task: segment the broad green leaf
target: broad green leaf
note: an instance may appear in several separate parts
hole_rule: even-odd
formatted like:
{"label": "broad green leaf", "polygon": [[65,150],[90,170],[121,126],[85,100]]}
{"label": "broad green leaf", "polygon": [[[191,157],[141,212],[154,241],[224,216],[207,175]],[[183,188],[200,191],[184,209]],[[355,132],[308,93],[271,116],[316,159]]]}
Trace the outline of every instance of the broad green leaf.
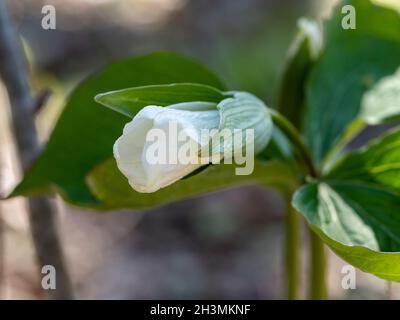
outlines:
{"label": "broad green leaf", "polygon": [[95,100],[113,110],[121,113],[131,118],[142,108],[149,105],[166,106],[179,103],[200,101],[205,102],[211,102],[218,103],[226,97],[218,90],[212,87],[198,84],[180,84],[158,85],[130,88],[98,94]]}
{"label": "broad green leaf", "polygon": [[361,111],[358,118],[365,119],[365,122],[371,125],[375,125],[398,118],[400,115],[400,68],[394,75],[386,77],[381,80],[369,91],[363,96]]}
{"label": "broad green leaf", "polygon": [[355,180],[374,183],[388,187],[400,191],[400,130],[396,129],[382,138],[380,138],[360,150],[349,153],[336,163],[328,175],[329,179]]}
{"label": "broad green leaf", "polygon": [[289,51],[285,69],[283,74],[279,91],[278,104],[279,111],[298,128],[302,128],[305,106],[305,82],[313,63],[320,53],[322,45],[322,36],[316,23],[305,19],[299,19],[299,26],[300,29]]}
{"label": "broad green leaf", "polygon": [[[339,142],[343,143],[342,136],[344,132],[351,132],[345,129],[356,119],[360,112],[361,102],[364,93],[373,87],[375,83],[385,76],[393,74],[400,64],[400,15],[394,10],[374,5],[368,0],[347,0],[338,6],[332,18],[326,23],[326,39],[325,48],[310,75],[307,85],[307,109],[305,121],[305,133],[314,158],[319,166],[330,150]],[[349,4],[355,7],[356,13],[356,30],[346,30],[342,28],[342,20],[344,16],[341,11],[344,4]],[[352,138],[348,133],[347,139]]]}
{"label": "broad green leaf", "polygon": [[314,227],[313,229],[323,240],[327,244],[341,257],[350,264],[365,272],[371,273],[380,278],[392,281],[400,281],[400,253],[394,253],[380,252],[360,246],[348,246],[334,240],[325,235],[320,229]]}
{"label": "broad green leaf", "polygon": [[122,60],[110,65],[97,74],[84,81],[72,94],[60,117],[43,154],[37,160],[14,191],[11,196],[35,194],[56,189],[66,199],[76,204],[91,206],[100,205],[97,200],[91,193],[85,181],[85,177],[96,165],[112,156],[112,146],[121,133],[124,125],[127,121],[126,117],[100,105],[94,101],[94,96],[99,93],[137,86],[174,83],[195,83],[207,85],[221,90],[225,89],[219,79],[206,68],[197,63],[173,53],[163,52],[157,52],[149,55]]}
{"label": "broad green leaf", "polygon": [[327,154],[324,159],[322,171],[323,174],[330,171],[331,168],[336,162],[344,153],[344,147],[358,134],[366,127],[366,122],[361,119],[356,119],[347,126],[340,137],[340,138],[330,150]]}
{"label": "broad green leaf", "polygon": [[197,174],[181,180],[154,193],[147,194],[135,192],[129,185],[127,180],[119,171],[113,158],[111,158],[94,169],[88,177],[88,182],[95,195],[107,205],[108,209],[117,208],[131,208],[138,209],[156,207],[164,204],[231,187],[248,184],[258,184],[266,186],[273,187],[287,195],[292,193],[295,189],[297,185],[297,179],[290,166],[281,161],[267,161],[269,162],[256,161],[253,174],[249,175],[239,176],[235,175],[235,165],[222,164],[216,165],[210,165]]}
{"label": "broad green leaf", "polygon": [[400,197],[398,193],[392,192],[375,185],[348,181],[325,181],[304,186],[294,195],[293,206],[303,215],[315,231],[344,259],[353,265],[366,272],[372,273],[384,279],[400,281]]}

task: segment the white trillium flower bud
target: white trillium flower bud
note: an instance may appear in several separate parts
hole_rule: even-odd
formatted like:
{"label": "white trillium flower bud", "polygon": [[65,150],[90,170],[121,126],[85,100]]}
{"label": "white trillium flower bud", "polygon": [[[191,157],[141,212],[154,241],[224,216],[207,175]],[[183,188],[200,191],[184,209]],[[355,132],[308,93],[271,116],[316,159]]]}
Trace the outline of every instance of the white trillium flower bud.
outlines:
{"label": "white trillium flower bud", "polygon": [[[250,94],[242,92],[227,93],[230,97],[218,103],[200,102],[190,102],[171,105],[166,107],[154,106],[147,106],[137,113],[133,120],[125,125],[122,136],[114,143],[114,155],[119,169],[128,179],[129,183],[134,190],[145,193],[154,192],[179,180],[216,158],[220,160],[229,153],[235,154],[244,150],[248,144],[252,144],[253,152],[257,153],[266,147],[272,134],[272,121],[268,109],[263,102]],[[225,130],[232,130],[234,138],[237,132],[249,129],[252,131],[252,135],[240,135],[241,144],[233,143],[237,140],[218,139]]]}

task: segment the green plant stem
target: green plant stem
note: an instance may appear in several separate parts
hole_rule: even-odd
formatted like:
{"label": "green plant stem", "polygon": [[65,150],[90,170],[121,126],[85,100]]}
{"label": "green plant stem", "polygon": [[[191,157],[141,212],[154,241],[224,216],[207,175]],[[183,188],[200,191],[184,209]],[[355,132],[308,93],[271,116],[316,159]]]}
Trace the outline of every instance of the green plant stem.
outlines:
{"label": "green plant stem", "polygon": [[307,175],[309,175],[315,179],[318,175],[317,171],[314,165],[310,154],[307,147],[302,140],[300,134],[296,128],[283,116],[272,109],[271,113],[274,124],[283,131],[288,139],[289,139],[295,148],[296,153],[298,158],[304,166],[306,170]]}
{"label": "green plant stem", "polygon": [[[326,260],[324,243],[310,228],[310,259],[311,268],[310,291],[310,298],[321,300],[327,298],[326,275]],[[295,148],[295,155],[299,162],[304,166],[306,175],[317,178],[318,174],[308,149],[302,140],[299,132],[287,119],[276,111],[271,111],[273,121],[276,126],[280,128]],[[296,264],[292,264],[294,259],[297,259],[297,249],[295,245],[298,235],[298,228],[293,217],[294,212],[290,212],[286,218],[287,232],[286,236],[287,244],[287,257],[286,266],[288,274],[288,296],[295,294],[297,283],[297,269]]]}
{"label": "green plant stem", "polygon": [[287,211],[285,219],[286,235],[285,247],[286,251],[285,253],[286,271],[286,281],[287,297],[289,300],[293,300],[298,299],[299,270],[300,269],[299,262],[299,220],[298,213],[294,210],[289,201],[288,202]]}
{"label": "green plant stem", "polygon": [[325,248],[324,244],[317,234],[310,228],[309,230],[310,232],[311,266],[311,274],[310,285],[309,298],[313,300],[322,300],[327,298],[326,275],[326,259]]}

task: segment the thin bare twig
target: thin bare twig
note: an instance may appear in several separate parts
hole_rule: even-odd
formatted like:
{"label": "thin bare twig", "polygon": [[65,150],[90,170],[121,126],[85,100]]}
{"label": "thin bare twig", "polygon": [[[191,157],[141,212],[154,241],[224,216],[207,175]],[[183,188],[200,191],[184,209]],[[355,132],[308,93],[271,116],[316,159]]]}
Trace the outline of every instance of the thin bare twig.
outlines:
{"label": "thin bare twig", "polygon": [[[9,16],[5,0],[0,0],[0,71],[8,93],[16,142],[22,169],[26,170],[30,165],[39,152],[40,146],[35,125],[33,109],[37,100],[31,95],[25,59],[17,33]],[[50,265],[54,266],[56,270],[56,290],[48,290],[50,299],[73,299],[71,283],[65,264],[59,237],[56,226],[56,212],[50,201],[43,197],[33,197],[28,199],[29,217],[31,230],[38,260],[39,266]]]}

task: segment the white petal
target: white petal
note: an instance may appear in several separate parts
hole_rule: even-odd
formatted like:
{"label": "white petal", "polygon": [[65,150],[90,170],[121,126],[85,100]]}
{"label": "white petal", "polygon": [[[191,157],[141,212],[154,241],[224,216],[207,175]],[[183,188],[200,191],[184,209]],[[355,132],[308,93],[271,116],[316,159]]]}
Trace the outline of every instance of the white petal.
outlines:
{"label": "white petal", "polygon": [[216,110],[217,106],[217,104],[216,103],[206,102],[183,102],[185,103],[180,103],[168,106],[167,109],[173,109],[191,111],[203,111]]}
{"label": "white petal", "polygon": [[208,141],[202,141],[201,136],[201,129],[218,129],[220,120],[220,115],[219,111],[215,109],[211,110],[201,111],[190,111],[178,109],[171,108],[167,107],[164,112],[158,114],[154,121],[154,126],[158,128],[163,128],[166,130],[170,122],[176,122],[181,130],[185,130],[185,133],[194,140],[203,145],[208,143]]}
{"label": "white petal", "polygon": [[[220,130],[227,129],[231,130],[233,135],[235,129],[245,130],[248,129],[254,129],[254,139],[255,153],[262,151],[267,145],[271,137],[273,126],[271,116],[266,105],[259,99],[253,95],[245,92],[233,92],[233,98],[226,98],[218,104],[218,109],[220,112]],[[230,143],[223,142],[219,139],[220,144],[216,143],[213,147],[213,151],[215,152],[219,149],[222,151],[227,148],[228,153],[235,147]],[[247,144],[243,132],[243,145]]]}
{"label": "white petal", "polygon": [[[202,165],[190,164],[192,165],[179,166],[175,167],[174,170],[170,171],[160,170],[159,164],[157,167],[151,168],[151,172],[153,172],[151,179],[147,178],[143,183],[139,183],[137,179],[128,179],[130,184],[132,188],[139,192],[144,193],[152,193],[157,191],[162,188],[166,187],[181,179],[192,172],[201,167]],[[146,170],[147,175],[149,171]]]}
{"label": "white petal", "polygon": [[137,181],[140,184],[145,183],[146,179],[146,174],[141,163],[141,158],[146,138],[147,133],[153,126],[153,120],[156,115],[162,111],[163,107],[153,106],[149,106],[144,108],[135,116],[133,120],[125,125],[122,136],[115,142],[113,150],[115,159],[116,159],[119,170],[131,180]]}
{"label": "white petal", "polygon": [[[172,154],[174,159],[168,157],[166,164],[149,164],[145,155],[145,150],[142,156],[142,164],[147,174],[148,184],[148,188],[146,192],[153,192],[161,188],[169,185],[175,182],[202,166],[197,154],[192,162],[188,164],[180,162],[178,155],[179,150],[183,144],[188,143],[191,138],[193,143],[200,150],[201,147],[208,146],[209,140],[205,141],[201,135],[201,129],[217,129],[219,124],[219,113],[217,110],[205,111],[190,111],[165,108],[163,112],[159,113],[154,120],[154,127],[164,131],[167,138],[167,146],[168,154]],[[169,139],[171,127],[171,123],[175,123],[178,134],[183,130],[187,138],[185,141],[177,141],[175,136],[173,140],[175,143],[170,144]],[[146,150],[148,145],[144,146]]]}
{"label": "white petal", "polygon": [[[199,160],[198,154],[194,154],[194,161],[188,164],[184,164],[180,162],[177,156],[179,150],[182,145],[190,140],[196,147],[200,148],[208,145],[209,141],[202,140],[201,129],[217,129],[219,125],[219,111],[215,109],[215,104],[203,103],[193,103],[190,107],[192,111],[184,110],[181,105],[176,105],[170,108],[166,107],[149,106],[141,110],[130,123],[125,126],[123,134],[116,142],[114,146],[114,155],[117,161],[118,167],[127,178],[132,188],[139,192],[154,192],[175,182],[202,166]],[[167,162],[158,164],[150,163],[146,152],[150,145],[155,141],[147,141],[147,135],[151,129],[162,129],[166,136],[166,144],[167,156],[171,153],[176,156],[177,161],[173,162],[167,157]],[[177,127],[177,134],[183,129],[187,137],[186,141],[178,141],[174,139],[174,143],[170,144],[168,138],[170,135],[170,123],[175,123]]]}

